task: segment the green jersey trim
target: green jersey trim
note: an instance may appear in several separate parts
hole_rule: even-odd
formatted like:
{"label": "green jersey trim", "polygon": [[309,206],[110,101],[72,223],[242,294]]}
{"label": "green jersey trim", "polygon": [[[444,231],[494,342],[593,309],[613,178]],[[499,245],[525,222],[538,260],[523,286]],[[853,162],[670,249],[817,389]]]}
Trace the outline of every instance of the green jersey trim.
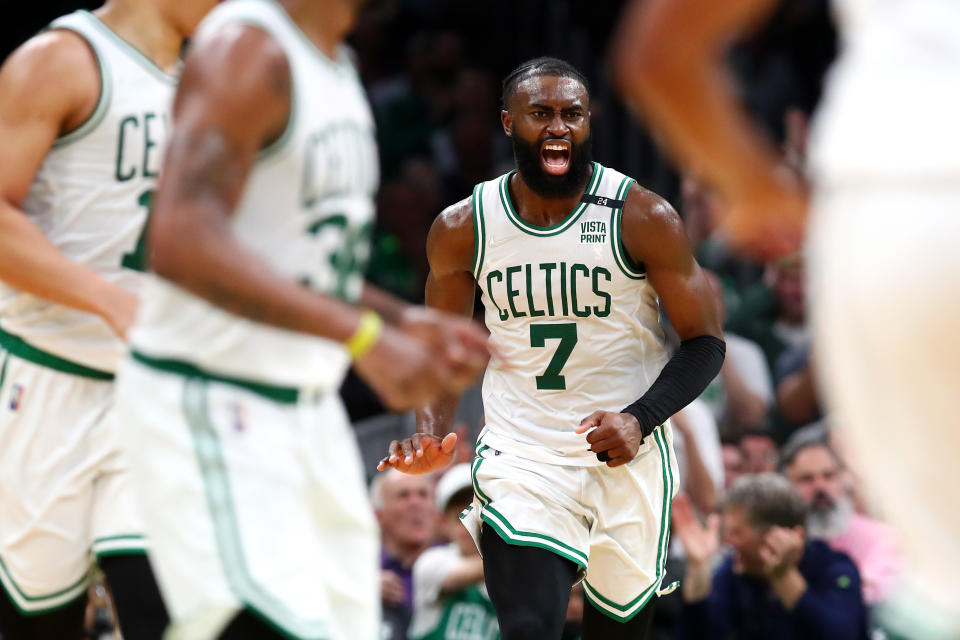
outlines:
{"label": "green jersey trim", "polygon": [[[621,232],[622,216],[623,208],[611,211],[611,247],[615,261],[624,275],[633,280],[646,280],[646,273],[634,268],[632,260],[627,253],[623,245]],[[616,198],[624,201],[634,180],[625,176],[618,189]]]}
{"label": "green jersey trim", "polygon": [[89,570],[85,572],[81,578],[70,585],[54,593],[40,596],[30,596],[23,592],[10,573],[1,556],[0,558],[0,581],[10,600],[21,614],[27,616],[32,616],[51,612],[71,603],[85,594],[90,575]]}
{"label": "green jersey trim", "polygon": [[586,570],[587,566],[587,554],[552,537],[543,534],[521,531],[514,528],[503,515],[490,505],[485,505],[482,510],[481,519],[492,527],[501,537],[504,541],[511,545],[537,547],[554,553],[571,561]]}
{"label": "green jersey trim", "polygon": [[326,635],[326,624],[321,620],[303,620],[254,580],[246,561],[227,465],[218,433],[209,416],[207,401],[207,380],[191,379],[183,386],[182,409],[193,440],[197,463],[202,476],[207,505],[214,529],[214,535],[226,578],[234,594],[267,624],[284,637],[299,640],[322,640]]}
{"label": "green jersey trim", "polygon": [[115,32],[92,12],[80,9],[79,14],[86,16],[91,24],[103,34],[116,43],[118,47],[127,53],[129,57],[135,61],[143,68],[157,79],[172,85],[177,84],[178,76],[169,74],[161,68],[152,60],[142,52]]}
{"label": "green jersey trim", "polygon": [[91,547],[92,552],[95,557],[99,558],[118,555],[124,555],[143,554],[147,552],[147,544],[145,538],[139,534],[126,534],[122,535],[107,536],[95,539]]}
{"label": "green jersey trim", "polygon": [[656,445],[660,455],[664,489],[661,516],[661,529],[659,537],[656,565],[656,575],[652,583],[634,599],[625,604],[619,604],[602,595],[585,579],[584,584],[584,592],[587,598],[598,611],[619,622],[627,622],[642,610],[649,600],[656,592],[664,576],[669,536],[669,528],[673,490],[673,476],[670,464],[669,447],[664,435],[664,426],[662,425],[653,432]]}
{"label": "green jersey trim", "polygon": [[100,79],[100,88],[97,102],[94,109],[82,123],[70,131],[64,133],[57,137],[53,144],[53,148],[58,148],[85,137],[99,126],[108,112],[112,97],[113,88],[112,83],[112,77],[105,63],[103,54],[92,40],[71,25],[59,24],[55,21],[46,29],[51,30],[57,29],[70,31],[82,37],[96,57]]}
{"label": "green jersey trim", "polygon": [[474,241],[473,273],[475,278],[479,281],[485,250],[486,240],[485,225],[483,217],[483,208],[482,201],[483,183],[475,185],[472,198]]}
{"label": "green jersey trim", "polygon": [[478,445],[476,449],[476,456],[472,464],[471,473],[475,494],[484,506],[490,503],[490,499],[480,488],[477,477],[477,473],[483,460],[482,456],[483,452],[490,448],[486,445],[480,445],[478,440]]}
{"label": "green jersey trim", "polygon": [[190,363],[172,359],[154,358],[133,349],[130,356],[135,360],[149,367],[188,378],[223,383],[247,390],[279,403],[288,404],[296,404],[299,400],[300,392],[299,388],[267,384],[239,378],[210,373]]}
{"label": "green jersey trim", "polygon": [[[500,178],[499,187],[500,199],[510,221],[519,229],[531,235],[542,237],[552,236],[563,232],[571,227],[587,207],[588,203],[582,201],[562,220],[556,224],[545,227],[537,226],[523,220],[514,207],[509,192],[508,184],[511,177],[517,171],[512,171]],[[595,192],[601,181],[604,168],[599,163],[593,162],[594,170],[586,192],[591,195],[596,195]]]}
{"label": "green jersey trim", "polygon": [[69,374],[92,379],[108,381],[114,379],[113,373],[81,365],[39,349],[30,345],[20,338],[0,329],[0,346],[10,354],[44,367]]}

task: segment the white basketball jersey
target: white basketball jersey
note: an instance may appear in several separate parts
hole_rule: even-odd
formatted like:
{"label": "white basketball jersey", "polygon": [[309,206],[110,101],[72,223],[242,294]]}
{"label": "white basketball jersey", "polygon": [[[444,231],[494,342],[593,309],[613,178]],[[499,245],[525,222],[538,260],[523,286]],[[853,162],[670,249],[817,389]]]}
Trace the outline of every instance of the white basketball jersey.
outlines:
{"label": "white basketball jersey", "polygon": [[[197,38],[203,38],[229,24],[250,24],[266,32],[285,52],[292,76],[291,113],[283,136],[259,154],[230,223],[236,238],[279,273],[321,293],[354,301],[362,289],[362,271],[368,257],[378,170],[373,120],[358,76],[345,46],[333,61],[317,49],[278,3],[267,0],[235,0],[220,5],[203,21]],[[140,315],[130,337],[133,349],[144,356],[186,363],[206,373],[287,387],[337,389],[350,362],[346,350],[338,343],[261,324],[230,313],[159,278],[150,277]]]}
{"label": "white basketball jersey", "polygon": [[[112,282],[137,293],[142,281],[143,231],[151,196],[161,165],[175,80],[111,30],[92,13],[80,11],[55,20],[49,28],[71,30],[84,38],[96,55],[100,70],[101,92],[93,114],[80,127],[58,138],[38,169],[22,208],[66,258],[93,270]],[[67,308],[0,284],[0,329],[58,358],[106,372],[113,372],[125,346],[99,316]]]}
{"label": "white basketball jersey", "polygon": [[600,464],[583,435],[574,433],[581,420],[596,410],[619,411],[642,395],[655,380],[668,359],[659,320],[658,298],[641,265],[633,264],[621,245],[620,226],[623,203],[633,179],[594,162],[592,177],[583,200],[562,222],[550,227],[537,227],[523,220],[512,205],[508,185],[511,173],[476,186],[473,197],[476,244],[474,274],[480,287],[492,344],[506,356],[507,364],[492,362],[484,376],[483,393],[486,425],[481,436],[484,445],[538,461],[582,466]]}

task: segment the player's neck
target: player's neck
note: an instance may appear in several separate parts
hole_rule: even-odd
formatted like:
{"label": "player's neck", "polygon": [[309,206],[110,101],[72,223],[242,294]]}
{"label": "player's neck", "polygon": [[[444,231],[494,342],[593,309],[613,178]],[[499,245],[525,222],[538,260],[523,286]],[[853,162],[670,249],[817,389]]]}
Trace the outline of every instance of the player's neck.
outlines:
{"label": "player's neck", "polygon": [[570,197],[554,198],[543,197],[531,189],[523,179],[519,172],[514,173],[508,183],[508,187],[511,199],[519,216],[525,221],[533,225],[543,227],[550,226],[560,223],[574,210],[581,199],[594,169],[591,167],[585,186]]}
{"label": "player's neck", "polygon": [[119,36],[138,50],[163,70],[174,72],[178,62],[181,48],[183,44],[183,36],[169,18],[163,14],[157,3],[145,2],[132,2],[113,0],[94,12],[96,16]]}
{"label": "player's neck", "polygon": [[356,3],[352,0],[333,0],[326,2],[317,2],[313,0],[279,0],[285,9],[298,26],[317,48],[331,59],[335,59],[337,55],[337,48],[353,27],[356,19]]}

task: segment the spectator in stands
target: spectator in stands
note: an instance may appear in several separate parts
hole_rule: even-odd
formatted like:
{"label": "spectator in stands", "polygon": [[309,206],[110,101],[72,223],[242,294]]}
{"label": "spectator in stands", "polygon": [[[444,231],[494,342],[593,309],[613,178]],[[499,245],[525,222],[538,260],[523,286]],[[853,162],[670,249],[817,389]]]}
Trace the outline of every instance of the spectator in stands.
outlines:
{"label": "spectator in stands", "polygon": [[485,587],[482,558],[472,538],[460,521],[459,515],[474,500],[470,464],[462,463],[452,466],[443,476],[436,487],[436,507],[440,514],[440,532],[450,541],[447,545],[434,547],[422,553],[413,565],[414,609],[409,636],[423,640],[493,640],[499,637],[496,614]]}
{"label": "spectator in stands", "polygon": [[721,453],[724,471],[724,490],[728,490],[743,473],[744,465],[744,456],[739,444],[739,439],[726,439],[721,441]]}
{"label": "spectator in stands", "polygon": [[896,536],[888,525],[857,513],[845,479],[844,466],[837,454],[825,441],[800,441],[786,448],[781,465],[787,477],[807,505],[806,531],[809,537],[824,540],[831,548],[848,554],[856,565],[861,576],[864,599],[869,606],[881,601],[888,596],[903,564]]}
{"label": "spectator in stands", "polygon": [[724,487],[723,464],[717,424],[707,404],[698,397],[671,418],[674,434],[674,448],[677,458],[681,486],[701,513],[708,513],[713,511]]}
{"label": "spectator in stands", "polygon": [[381,527],[383,543],[381,555],[381,593],[383,609],[383,640],[405,640],[413,609],[412,569],[416,560],[433,542],[436,536],[436,521],[433,480],[427,475],[408,475],[392,469],[376,475],[371,484],[371,500]]}
{"label": "spectator in stands", "polygon": [[743,457],[742,473],[751,474],[773,472],[777,470],[778,460],[778,452],[776,442],[766,431],[756,430],[743,434],[740,439],[740,447]]}
{"label": "spectator in stands", "polygon": [[714,639],[735,637],[739,640],[795,640],[813,638],[827,640],[866,640],[866,608],[863,602],[858,571],[847,555],[833,550],[822,541],[806,539],[804,530],[805,510],[803,501],[786,479],[779,475],[769,473],[743,477],[734,484],[723,502],[724,541],[734,550],[713,572],[713,561],[719,550],[719,515],[710,516],[706,528],[700,524],[684,495],[674,501],[674,530],[684,544],[688,560],[682,591],[684,601],[683,636],[685,640]]}
{"label": "spectator in stands", "polygon": [[810,344],[810,334],[806,323],[805,306],[804,261],[799,253],[774,262],[770,268],[771,285],[759,284],[747,291],[739,308],[730,317],[725,329],[755,342],[763,351],[771,375],[775,371],[778,358],[786,351],[803,347]]}
{"label": "spectator in stands", "polygon": [[822,418],[815,374],[816,370],[814,359],[810,346],[806,345],[786,352],[779,357],[774,377],[776,381],[776,399],[780,414],[792,427],[801,427]]}
{"label": "spectator in stands", "polygon": [[[774,399],[774,389],[770,373],[762,350],[756,343],[730,331],[725,331],[724,336],[727,346],[726,357],[720,373],[710,384],[700,397],[711,407],[723,435],[735,435],[747,430],[757,428],[763,421]],[[705,269],[705,274],[714,292],[721,322],[726,321],[726,309],[723,284],[714,272]]]}

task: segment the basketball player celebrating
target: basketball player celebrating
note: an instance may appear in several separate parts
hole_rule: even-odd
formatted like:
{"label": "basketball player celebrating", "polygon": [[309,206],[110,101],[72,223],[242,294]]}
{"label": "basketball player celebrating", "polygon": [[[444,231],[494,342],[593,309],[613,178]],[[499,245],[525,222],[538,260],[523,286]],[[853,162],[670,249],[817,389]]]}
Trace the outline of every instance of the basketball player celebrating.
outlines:
{"label": "basketball player celebrating", "polygon": [[175,125],[156,198],[150,233],[151,278],[131,338],[131,358],[122,366],[118,383],[118,412],[124,418],[135,479],[152,545],[151,554],[173,621],[169,635],[174,638],[285,638],[371,640],[379,633],[377,536],[357,449],[337,392],[350,361],[392,407],[406,408],[463,388],[487,365],[486,333],[466,320],[426,310],[408,309],[386,294],[365,287],[360,272],[366,260],[378,178],[373,123],[360,81],[343,41],[360,3],[353,0],[237,0],[219,5],[198,29],[175,101]]}
{"label": "basketball player celebrating", "polygon": [[[590,105],[586,81],[575,68],[558,59],[542,58],[523,63],[504,80],[502,124],[514,147],[517,170],[476,186],[473,195],[445,210],[434,223],[427,242],[430,271],[426,293],[428,306],[471,315],[475,282],[481,287],[491,341],[511,359],[509,369],[491,362],[482,386],[486,419],[473,465],[475,500],[462,516],[483,554],[485,577],[504,640],[560,638],[570,587],[582,576],[589,604],[584,615],[584,639],[645,638],[653,608],[647,605],[662,586],[671,500],[676,490],[677,473],[668,418],[697,396],[720,369],[725,349],[707,281],[693,258],[677,214],[666,202],[619,172],[590,161]],[[456,436],[449,433],[458,398],[449,397],[431,405],[421,414],[416,435],[392,446],[380,465],[418,474],[446,465]],[[674,356],[668,359],[658,318],[658,296],[683,342]]]}
{"label": "basketball player celebrating", "polygon": [[[836,9],[845,47],[831,74],[811,135],[810,166],[814,186],[809,248],[814,336],[827,403],[882,514],[898,527],[910,554],[909,582],[897,604],[913,611],[895,611],[885,619],[912,638],[960,637],[960,516],[953,489],[960,481],[952,443],[957,443],[955,393],[960,381],[960,344],[955,335],[960,319],[960,293],[957,289],[960,192],[960,132],[955,119],[960,108],[959,5],[951,0],[860,2],[837,0]],[[750,124],[724,79],[720,52],[729,36],[748,27],[776,4],[771,0],[733,0],[709,4],[687,0],[655,0],[632,5],[623,24],[617,59],[624,91],[649,117],[677,153],[704,173],[731,202],[728,227],[743,244],[767,252],[793,248],[802,228],[805,200],[790,173],[781,171],[772,145]],[[904,425],[916,425],[906,449]],[[904,308],[916,322],[905,321]]]}
{"label": "basketball player celebrating", "polygon": [[95,13],[79,12],[62,17],[13,53],[0,71],[0,291],[0,563],[0,631],[4,638],[72,639],[81,637],[92,553],[110,582],[124,638],[159,638],[168,619],[148,563],[125,464],[118,450],[112,404],[114,371],[123,350],[122,339],[135,312],[142,265],[142,235],[150,196],[159,172],[181,45],[214,1],[111,0]]}

